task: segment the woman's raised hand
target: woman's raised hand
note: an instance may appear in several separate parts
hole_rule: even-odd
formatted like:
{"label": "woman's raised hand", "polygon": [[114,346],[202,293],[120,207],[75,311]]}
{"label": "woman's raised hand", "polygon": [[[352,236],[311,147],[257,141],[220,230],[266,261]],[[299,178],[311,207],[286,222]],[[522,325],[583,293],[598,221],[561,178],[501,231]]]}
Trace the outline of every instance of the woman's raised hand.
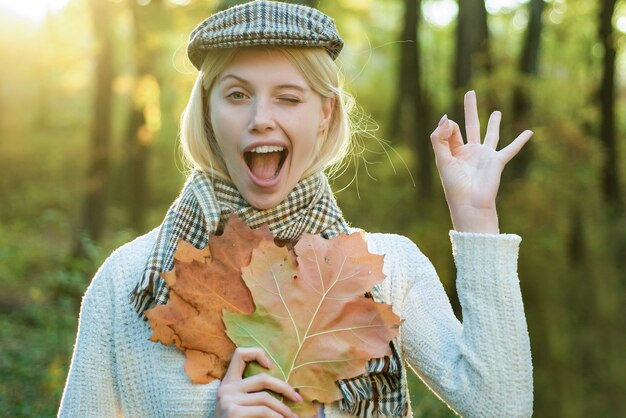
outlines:
{"label": "woman's raised hand", "polygon": [[517,154],[530,138],[534,132],[526,130],[507,146],[499,151],[495,150],[499,140],[499,132],[501,113],[497,111],[490,116],[484,141],[481,143],[480,125],[475,92],[471,91],[465,94],[464,102],[467,142],[464,141],[458,124],[444,116],[431,136],[432,144],[435,152],[436,162],[455,230],[466,232],[499,233],[498,220],[495,202],[504,166]]}
{"label": "woman's raised hand", "polygon": [[217,392],[217,403],[215,416],[219,418],[234,417],[262,417],[291,418],[298,417],[284,403],[272,396],[266,391],[270,390],[295,402],[301,402],[302,398],[289,384],[267,374],[259,374],[243,379],[243,373],[248,362],[256,361],[261,365],[269,369],[272,365],[261,348],[237,348],[234,353],[229,366]]}

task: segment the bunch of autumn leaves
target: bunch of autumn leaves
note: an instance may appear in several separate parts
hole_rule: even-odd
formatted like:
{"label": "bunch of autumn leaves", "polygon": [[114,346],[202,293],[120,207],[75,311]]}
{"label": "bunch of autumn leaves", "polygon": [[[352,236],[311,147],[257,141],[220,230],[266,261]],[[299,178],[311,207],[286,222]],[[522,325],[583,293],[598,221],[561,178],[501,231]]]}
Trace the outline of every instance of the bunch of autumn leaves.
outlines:
{"label": "bunch of autumn leaves", "polygon": [[397,334],[400,320],[392,311],[390,305],[379,303],[364,295],[383,280],[383,256],[370,254],[362,234],[341,235],[331,240],[305,233],[293,248],[276,245],[268,226],[252,230],[238,218],[232,215],[222,235],[210,237],[208,246],[200,250],[181,240],[174,255],[174,269],[162,275],[169,288],[169,301],[145,312],[153,330],[152,341],[174,345],[186,355],[185,371],[194,383],[206,383],[223,377],[236,347],[261,347],[276,366],[268,370],[251,363],[246,370],[246,375],[265,372],[285,381],[297,390],[305,401],[297,407],[302,417],[313,411],[313,402],[330,403],[341,398],[341,392],[335,382],[363,374],[369,359],[391,355],[389,343]]}

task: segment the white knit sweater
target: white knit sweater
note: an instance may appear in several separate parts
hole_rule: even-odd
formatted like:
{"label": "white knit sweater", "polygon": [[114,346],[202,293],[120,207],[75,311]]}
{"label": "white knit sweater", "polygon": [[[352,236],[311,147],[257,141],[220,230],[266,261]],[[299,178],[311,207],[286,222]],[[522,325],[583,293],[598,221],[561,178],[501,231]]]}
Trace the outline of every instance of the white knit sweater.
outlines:
{"label": "white knit sweater", "polygon": [[[454,316],[450,303],[431,263],[410,240],[402,236],[387,234],[366,234],[370,252],[385,255],[383,292],[385,299],[404,320],[397,342],[404,359],[434,393],[459,414],[466,417],[527,417],[532,415],[533,391],[530,345],[516,268],[520,236],[506,234],[498,235],[463,233],[452,231],[450,235],[457,269],[457,289],[463,312],[463,324]],[[193,385],[183,370],[184,355],[175,348],[148,341],[151,331],[147,323],[139,319],[129,303],[128,296],[141,275],[156,238],[156,229],[115,251],[98,271],[83,299],[76,344],[59,412],[59,417],[213,417],[218,380],[206,385]],[[324,409],[326,417],[345,416],[331,404]]]}

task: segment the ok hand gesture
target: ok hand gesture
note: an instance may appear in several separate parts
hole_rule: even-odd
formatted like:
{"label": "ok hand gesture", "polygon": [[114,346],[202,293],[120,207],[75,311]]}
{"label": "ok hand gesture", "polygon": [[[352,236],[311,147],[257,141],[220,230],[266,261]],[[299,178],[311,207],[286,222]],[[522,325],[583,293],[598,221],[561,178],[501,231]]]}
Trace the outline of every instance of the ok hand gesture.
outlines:
{"label": "ok hand gesture", "polygon": [[481,143],[480,127],[475,92],[471,91],[465,94],[464,102],[467,140],[465,144],[458,124],[444,116],[431,136],[432,144],[435,152],[436,162],[455,230],[466,232],[499,233],[498,220],[495,202],[504,166],[517,154],[530,138],[534,132],[526,130],[507,146],[499,151],[495,150],[499,140],[499,132],[501,113],[497,111],[490,115],[485,140]]}

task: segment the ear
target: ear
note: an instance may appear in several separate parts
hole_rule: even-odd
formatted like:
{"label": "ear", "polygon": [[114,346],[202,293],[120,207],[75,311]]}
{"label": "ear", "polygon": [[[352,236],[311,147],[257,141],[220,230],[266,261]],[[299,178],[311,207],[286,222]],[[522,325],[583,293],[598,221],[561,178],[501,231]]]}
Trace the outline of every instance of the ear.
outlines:
{"label": "ear", "polygon": [[325,98],[322,99],[321,118],[318,127],[318,132],[321,132],[327,129],[329,125],[333,115],[335,106],[335,97],[334,96]]}

